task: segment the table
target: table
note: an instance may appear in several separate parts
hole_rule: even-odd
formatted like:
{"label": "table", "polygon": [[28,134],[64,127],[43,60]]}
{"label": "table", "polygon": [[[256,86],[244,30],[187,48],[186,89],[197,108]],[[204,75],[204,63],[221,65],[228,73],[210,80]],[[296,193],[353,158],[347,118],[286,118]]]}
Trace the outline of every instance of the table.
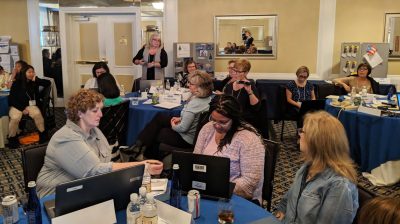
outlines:
{"label": "table", "polygon": [[4,148],[7,137],[8,131],[8,126],[9,122],[8,113],[9,109],[8,108],[8,94],[1,94],[0,97],[0,148]]}
{"label": "table", "polygon": [[370,173],[362,173],[375,185],[390,185],[400,181],[400,137],[400,118],[396,117],[380,117],[348,110],[339,112],[341,109],[330,105],[331,100],[327,100],[325,110],[340,120],[346,130],[350,145],[350,154],[354,161],[358,164],[361,171]]}
{"label": "table", "polygon": [[[139,134],[150,121],[159,113],[161,113],[172,116],[179,116],[183,106],[171,109],[170,110],[156,107],[150,104],[143,104],[144,101],[139,101],[139,105],[134,105],[130,104],[129,109],[128,122],[127,133],[126,144],[130,146],[134,144]],[[132,97],[136,95],[136,93],[129,93],[124,97]]]}
{"label": "table", "polygon": [[[245,199],[235,195],[233,195],[231,200],[233,201],[234,210],[235,218],[235,223],[247,223],[267,218],[272,218],[272,214],[267,211],[261,207]],[[217,211],[218,213],[217,201],[201,199],[200,206],[200,217],[194,221],[196,224],[207,223],[217,223]],[[41,204],[42,214],[42,223],[45,224],[50,223],[47,214],[43,205],[45,201],[54,199],[55,195],[50,195],[45,197],[40,200]],[[126,210],[121,210],[116,212],[117,223],[126,223]],[[26,223],[26,217],[22,209],[23,208],[19,208],[19,216],[20,220],[19,223]],[[183,210],[187,210],[187,197],[183,195],[182,201]],[[2,217],[0,217],[0,221],[2,221]]]}

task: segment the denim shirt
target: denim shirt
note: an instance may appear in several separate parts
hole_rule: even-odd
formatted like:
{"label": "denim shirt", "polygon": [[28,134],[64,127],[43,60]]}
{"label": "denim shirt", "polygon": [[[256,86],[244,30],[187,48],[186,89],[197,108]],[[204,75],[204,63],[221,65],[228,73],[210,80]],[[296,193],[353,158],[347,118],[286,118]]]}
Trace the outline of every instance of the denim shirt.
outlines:
{"label": "denim shirt", "polygon": [[[356,185],[346,178],[339,175],[329,168],[318,174],[308,181],[299,197],[303,175],[306,170],[308,165],[304,164],[296,174],[294,182],[277,207],[277,211],[282,211],[285,215],[285,216],[281,223],[301,223],[305,224],[320,223],[329,224],[327,223],[338,224],[351,224],[355,216],[359,206],[358,201],[358,191]],[[296,206],[297,208],[297,218],[296,215]]]}

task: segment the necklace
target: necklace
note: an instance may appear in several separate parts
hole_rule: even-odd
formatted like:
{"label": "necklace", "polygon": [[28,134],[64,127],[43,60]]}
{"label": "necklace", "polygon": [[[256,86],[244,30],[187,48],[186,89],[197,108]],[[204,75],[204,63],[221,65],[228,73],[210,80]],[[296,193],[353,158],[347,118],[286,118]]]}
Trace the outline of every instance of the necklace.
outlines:
{"label": "necklace", "polygon": [[[238,99],[240,95],[243,88],[241,88],[240,87],[239,92],[236,96],[236,99]],[[234,93],[234,89],[232,84],[232,91],[231,95],[235,97]]]}

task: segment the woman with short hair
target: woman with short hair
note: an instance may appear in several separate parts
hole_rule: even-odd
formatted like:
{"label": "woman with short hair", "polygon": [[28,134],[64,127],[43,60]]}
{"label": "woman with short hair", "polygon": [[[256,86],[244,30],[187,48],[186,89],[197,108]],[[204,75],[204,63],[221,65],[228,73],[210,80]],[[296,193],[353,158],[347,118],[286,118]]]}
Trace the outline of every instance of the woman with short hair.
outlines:
{"label": "woman with short hair", "polygon": [[161,173],[163,166],[161,162],[153,160],[140,162],[116,163],[111,161],[111,148],[101,130],[97,128],[102,117],[103,97],[102,95],[93,90],[81,89],[69,99],[66,110],[67,116],[67,120],[65,125],[53,135],[47,147],[46,153],[43,166],[38,175],[37,180],[37,190],[40,197],[55,193],[55,187],[59,184],[82,178],[101,174],[129,167],[149,163],[149,172],[154,175]]}
{"label": "woman with short hair", "polygon": [[213,88],[213,83],[210,75],[203,71],[196,70],[194,73],[189,76],[188,83],[191,94],[190,98],[184,106],[180,117],[174,117],[160,113],[158,113],[146,127],[141,132],[138,137],[138,139],[133,147],[133,151],[138,154],[137,157],[144,151],[144,155],[148,158],[158,158],[163,157],[159,154],[157,146],[161,143],[163,143],[180,148],[193,148],[195,133],[201,112],[209,110],[209,103],[211,100],[211,96]]}
{"label": "woman with short hair", "polygon": [[303,155],[305,162],[297,172],[295,177],[294,182],[277,207],[276,217],[284,223],[322,223],[351,224],[356,214],[358,207],[357,173],[354,164],[349,155],[349,145],[346,133],[342,124],[336,118],[324,111],[320,111],[312,113],[306,114],[303,128],[299,129],[300,141],[300,149]]}
{"label": "woman with short hair", "polygon": [[357,69],[357,74],[349,77],[337,78],[331,81],[335,84],[341,86],[349,93],[351,92],[353,87],[354,87],[357,93],[361,92],[363,87],[365,86],[367,90],[368,94],[369,93],[379,94],[379,83],[374,80],[370,75],[372,71],[372,67],[367,63],[360,63]]}

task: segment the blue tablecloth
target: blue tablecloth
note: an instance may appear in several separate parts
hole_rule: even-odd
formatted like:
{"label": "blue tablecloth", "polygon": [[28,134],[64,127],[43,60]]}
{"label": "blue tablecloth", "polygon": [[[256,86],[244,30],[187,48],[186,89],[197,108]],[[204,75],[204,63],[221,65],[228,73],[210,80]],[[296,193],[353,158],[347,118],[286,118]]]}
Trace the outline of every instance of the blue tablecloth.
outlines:
{"label": "blue tablecloth", "polygon": [[[171,109],[166,109],[155,107],[150,104],[143,104],[143,101],[139,101],[139,105],[135,105],[130,104],[129,109],[128,121],[127,136],[127,145],[133,145],[136,141],[139,134],[144,128],[158,113],[162,113],[173,116],[180,116],[180,113],[183,107],[179,107]],[[130,93],[125,97],[131,97],[135,95],[135,93]]]}
{"label": "blue tablecloth", "polygon": [[7,116],[9,111],[8,104],[8,96],[2,95],[0,95],[0,117],[5,116]]}
{"label": "blue tablecloth", "polygon": [[[247,200],[237,196],[233,195],[231,200],[233,201],[233,208],[235,216],[235,223],[247,223],[258,220],[267,218],[272,216],[272,214],[262,208]],[[205,224],[212,223],[217,223],[217,211],[218,213],[217,201],[201,199],[200,206],[200,217],[194,221],[198,224],[205,223]],[[43,202],[54,199],[54,195],[50,195],[45,197],[41,199],[42,219],[42,223],[45,224],[50,223],[45,210],[43,206]],[[126,210],[121,210],[116,212],[117,219],[117,223],[126,223]],[[21,207],[19,210],[19,216],[20,220],[19,223],[26,223],[26,217]],[[187,197],[182,197],[183,210],[187,210]],[[0,217],[0,222],[2,221],[2,217]]]}
{"label": "blue tablecloth", "polygon": [[394,117],[380,117],[354,111],[341,111],[339,114],[340,108],[335,107],[330,105],[331,100],[327,100],[325,110],[336,117],[340,114],[338,118],[344,126],[346,130],[350,145],[350,152],[353,159],[360,167],[361,171],[365,171],[369,172],[373,169],[388,161],[400,160],[400,149],[399,151],[400,143],[400,118]]}

